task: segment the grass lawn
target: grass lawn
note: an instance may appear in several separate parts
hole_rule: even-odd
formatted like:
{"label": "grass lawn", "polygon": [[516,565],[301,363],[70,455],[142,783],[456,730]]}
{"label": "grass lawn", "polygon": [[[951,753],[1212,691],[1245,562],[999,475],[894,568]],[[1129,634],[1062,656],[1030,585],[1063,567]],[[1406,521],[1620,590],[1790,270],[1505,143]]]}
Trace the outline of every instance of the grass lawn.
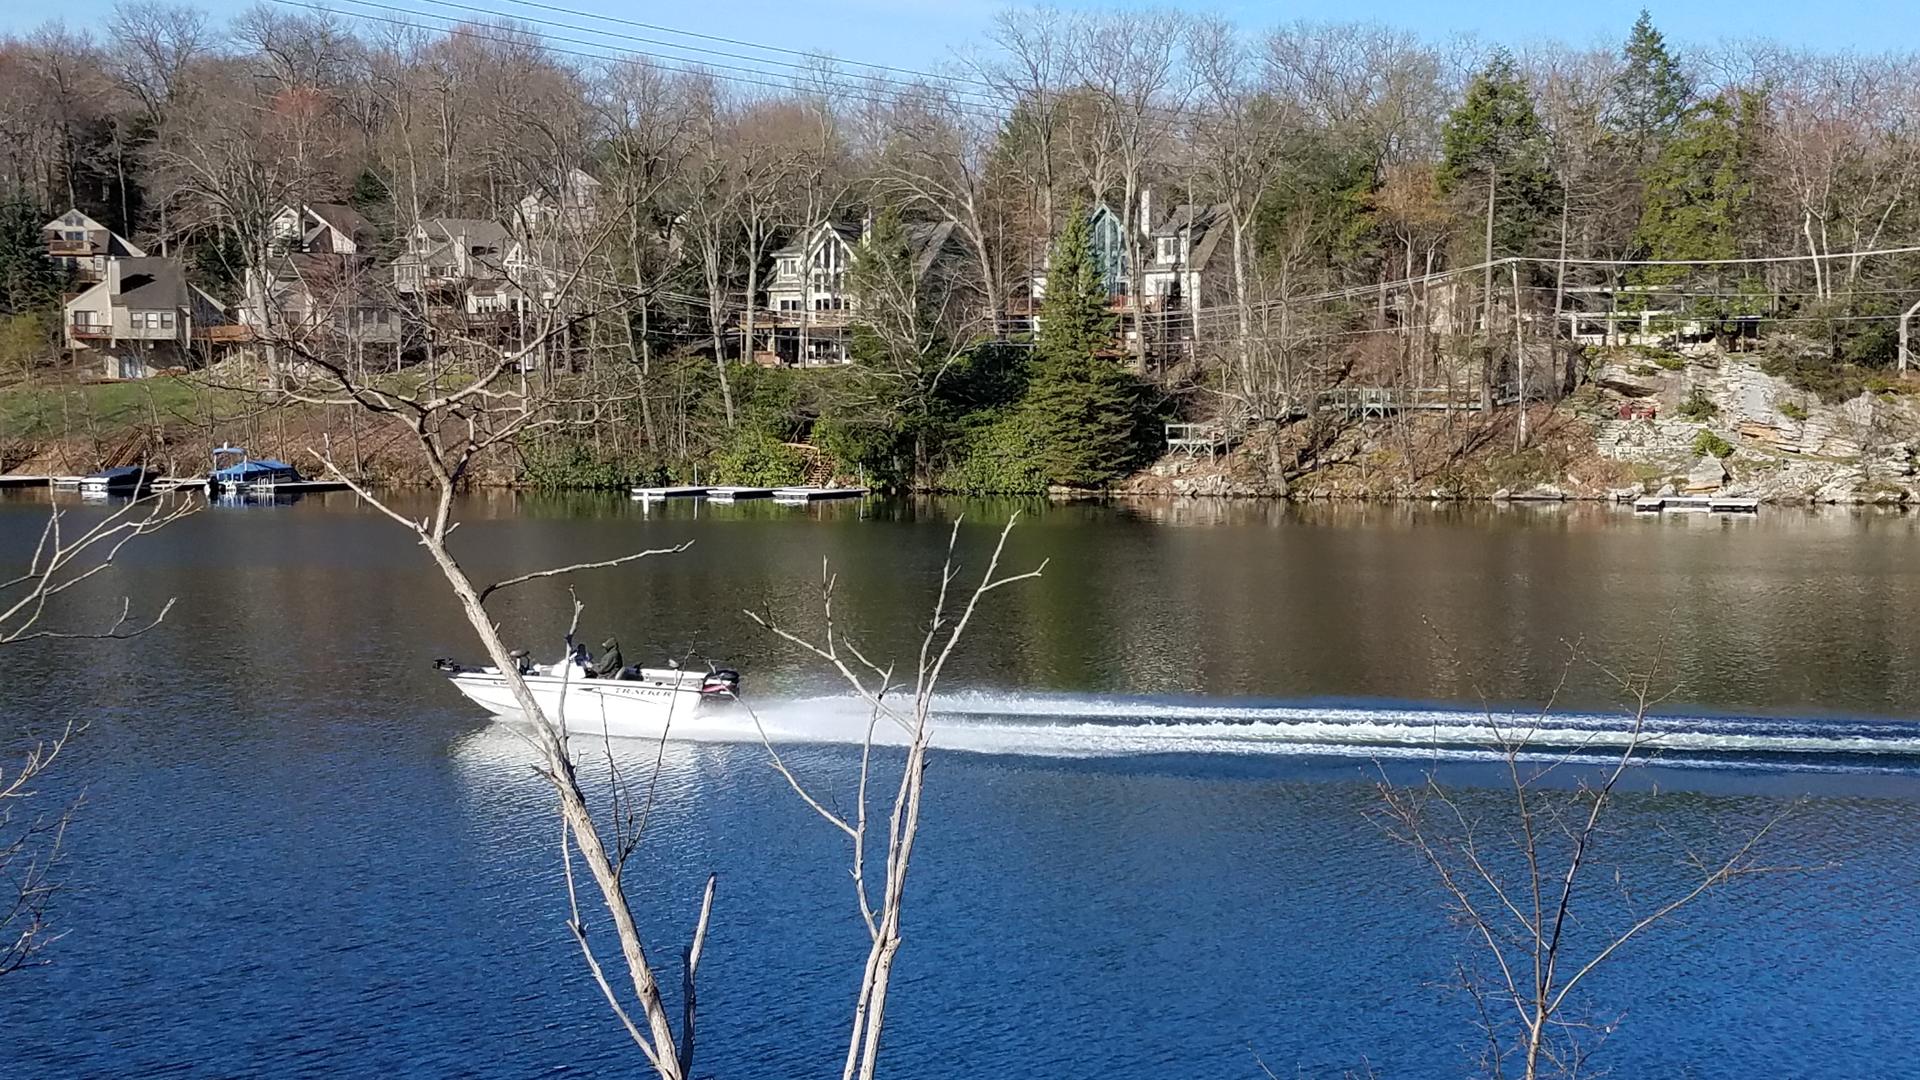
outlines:
{"label": "grass lawn", "polygon": [[88,432],[90,423],[102,434],[151,424],[156,416],[163,425],[202,420],[210,402],[216,414],[231,412],[232,402],[224,400],[232,395],[175,377],[162,376],[136,381],[90,384],[39,385],[21,384],[0,391],[0,431],[11,437],[31,439]]}

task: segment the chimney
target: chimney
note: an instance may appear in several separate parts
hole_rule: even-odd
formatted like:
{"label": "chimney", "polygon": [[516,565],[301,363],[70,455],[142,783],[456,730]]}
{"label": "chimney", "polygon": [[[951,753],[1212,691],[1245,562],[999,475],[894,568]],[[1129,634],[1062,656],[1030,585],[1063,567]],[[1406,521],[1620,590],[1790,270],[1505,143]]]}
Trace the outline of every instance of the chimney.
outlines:
{"label": "chimney", "polygon": [[120,289],[122,270],[122,260],[118,258],[109,256],[106,260],[107,268],[107,294],[111,296],[119,293]]}
{"label": "chimney", "polygon": [[1151,187],[1146,185],[1141,191],[1139,201],[1140,220],[1139,225],[1141,236],[1148,239],[1151,235],[1153,228]]}

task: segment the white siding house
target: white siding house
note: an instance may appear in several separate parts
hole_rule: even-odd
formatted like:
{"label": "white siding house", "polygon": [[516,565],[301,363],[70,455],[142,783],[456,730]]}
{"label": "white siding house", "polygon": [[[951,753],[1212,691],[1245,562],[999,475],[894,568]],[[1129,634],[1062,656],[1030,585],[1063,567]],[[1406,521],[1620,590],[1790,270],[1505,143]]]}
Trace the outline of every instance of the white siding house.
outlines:
{"label": "white siding house", "polygon": [[63,332],[66,345],[77,356],[96,355],[109,378],[142,378],[163,368],[192,366],[204,357],[209,329],[230,323],[216,299],[188,283],[178,260],[146,257],[108,259],[104,279],[67,301],[63,307]]}

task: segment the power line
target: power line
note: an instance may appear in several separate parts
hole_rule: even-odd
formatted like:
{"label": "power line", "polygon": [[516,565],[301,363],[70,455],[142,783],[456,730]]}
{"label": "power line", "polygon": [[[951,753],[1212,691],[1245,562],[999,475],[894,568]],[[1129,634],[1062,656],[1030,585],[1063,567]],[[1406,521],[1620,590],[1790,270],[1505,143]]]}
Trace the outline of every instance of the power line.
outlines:
{"label": "power line", "polygon": [[[348,17],[365,22],[385,24],[411,29],[429,29],[451,34],[456,32],[471,39],[506,45],[524,45],[525,41],[479,33],[470,25],[424,24],[409,20],[350,11],[297,0],[271,0],[277,5]],[[631,61],[636,57],[669,62],[673,65],[691,65],[699,63],[682,57],[665,56],[638,50],[619,49],[612,54],[557,47],[551,44],[551,40],[562,40],[597,48],[596,43],[563,38],[550,38],[542,35],[541,45],[547,52],[605,62]],[[723,73],[729,70],[771,75],[779,73],[721,66],[717,71],[714,65],[684,66],[657,65],[686,74],[707,76],[718,80],[790,92],[800,89],[793,84],[759,80]],[[832,92],[840,97],[877,104],[899,106],[906,98],[882,91],[867,93],[839,87]],[[997,120],[999,116],[956,104],[955,110]],[[391,9],[429,19],[441,19],[445,17],[401,8]]]}
{"label": "power line", "polygon": [[[585,26],[513,15],[490,8],[444,0],[412,0],[440,7],[519,21],[543,28],[552,28],[615,38],[687,52],[758,64],[774,65],[801,74],[821,74],[819,67],[803,63],[757,56]],[[449,19],[453,17],[369,0],[343,0],[356,6],[439,19]],[[997,101],[969,97],[969,103],[985,107],[997,107]],[[820,60],[833,59],[821,54],[800,53],[792,50],[780,50]],[[748,68],[743,70],[771,75],[785,75],[785,71],[767,71],[761,68]],[[878,80],[910,88],[914,85],[876,76]],[[682,62],[701,62],[687,57],[671,57]],[[577,39],[558,39],[583,44],[598,44]],[[748,42],[737,42],[751,48],[768,48]],[[887,70],[881,65],[865,65],[855,61],[846,62]],[[947,81],[942,76],[927,76],[943,83]],[[627,22],[619,19],[606,18],[611,22]]]}
{"label": "power line", "polygon": [[[993,89],[993,85],[987,81],[843,58],[818,51],[804,50],[755,42],[748,40],[681,29],[527,0],[502,0],[515,6],[543,10],[685,37],[776,53],[830,61],[920,78],[949,82],[967,82]],[[415,0],[437,6],[464,7],[441,0]]]}

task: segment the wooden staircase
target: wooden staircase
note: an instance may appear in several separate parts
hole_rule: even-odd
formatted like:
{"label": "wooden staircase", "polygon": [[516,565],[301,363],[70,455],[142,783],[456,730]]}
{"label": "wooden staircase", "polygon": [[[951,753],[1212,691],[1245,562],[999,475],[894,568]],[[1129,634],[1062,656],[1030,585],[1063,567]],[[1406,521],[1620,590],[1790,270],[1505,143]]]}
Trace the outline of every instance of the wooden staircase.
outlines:
{"label": "wooden staircase", "polygon": [[835,463],[833,458],[814,445],[807,443],[786,443],[785,445],[799,453],[805,462],[801,486],[816,487],[824,487],[831,486],[835,477]]}

